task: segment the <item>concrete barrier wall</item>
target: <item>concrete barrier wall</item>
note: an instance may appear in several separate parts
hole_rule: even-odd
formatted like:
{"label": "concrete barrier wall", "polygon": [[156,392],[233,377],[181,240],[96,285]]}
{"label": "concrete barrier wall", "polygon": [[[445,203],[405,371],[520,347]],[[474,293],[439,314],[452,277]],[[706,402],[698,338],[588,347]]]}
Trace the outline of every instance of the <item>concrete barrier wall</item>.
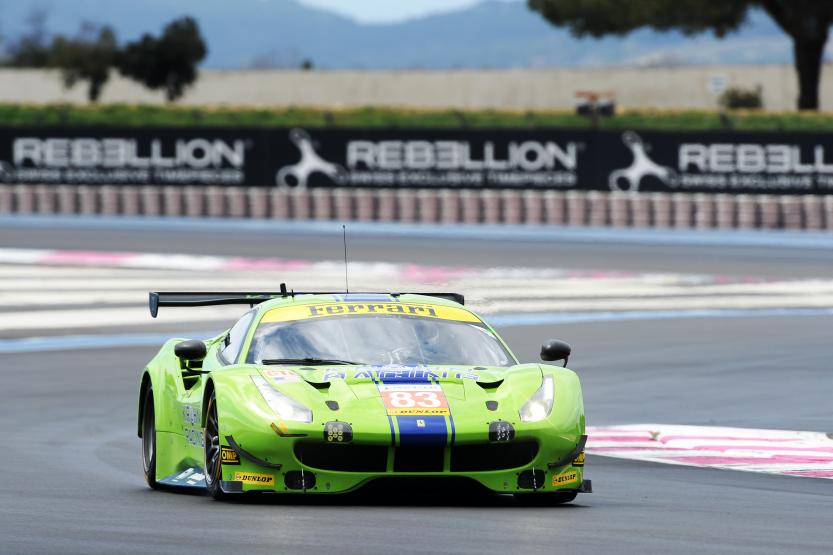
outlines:
{"label": "concrete barrier wall", "polygon": [[258,188],[183,187],[68,186],[0,185],[0,214],[34,214],[277,219],[283,220],[394,221],[434,224],[517,224],[696,229],[756,229],[833,230],[833,196],[718,195],[674,193],[629,193],[590,191],[559,191],[394,189],[329,189],[287,190]]}
{"label": "concrete barrier wall", "polygon": [[[294,106],[356,107],[361,106],[403,106],[427,108],[573,109],[575,101],[575,92],[581,90],[613,91],[621,108],[716,108],[719,94],[714,83],[750,88],[760,85],[763,89],[765,108],[777,110],[793,110],[797,96],[797,84],[794,69],[788,65],[727,66],[688,66],[661,68],[616,67],[591,69],[569,69],[346,71],[245,70],[237,71],[204,70],[197,84],[179,103],[189,105]],[[52,103],[57,102],[86,103],[86,89],[80,85],[68,91],[63,88],[58,73],[53,71],[0,69],[0,102]],[[102,103],[118,102],[164,104],[162,94],[152,93],[132,82],[113,75],[104,92]],[[823,109],[833,110],[833,72],[826,64],[822,72],[821,101]]]}

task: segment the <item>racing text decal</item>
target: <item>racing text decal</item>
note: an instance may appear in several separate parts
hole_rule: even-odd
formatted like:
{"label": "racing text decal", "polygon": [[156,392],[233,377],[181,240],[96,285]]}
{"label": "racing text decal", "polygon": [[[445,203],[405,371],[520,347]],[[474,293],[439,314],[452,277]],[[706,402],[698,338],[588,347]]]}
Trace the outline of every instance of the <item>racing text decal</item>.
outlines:
{"label": "racing text decal", "polygon": [[237,452],[230,447],[222,446],[221,449],[221,461],[223,465],[240,465],[240,460]]}
{"label": "racing text decal", "polygon": [[274,476],[269,474],[263,474],[247,472],[236,472],[234,476],[235,481],[239,481],[245,484],[265,486],[274,486]]}
{"label": "racing text decal", "polygon": [[266,313],[260,323],[268,323],[292,321],[324,317],[366,315],[388,315],[430,318],[479,323],[481,321],[471,313],[461,308],[427,304],[405,303],[394,302],[388,303],[326,303],[285,307],[273,309]]}
{"label": "racing text decal", "polygon": [[552,487],[561,487],[573,484],[578,481],[578,475],[576,471],[568,471],[552,476]]}
{"label": "racing text decal", "polygon": [[[460,380],[465,379],[476,380],[480,379],[480,375],[471,369],[426,367],[416,366],[392,366],[361,366],[356,368],[350,379],[357,380],[361,379],[388,382],[403,382],[407,383],[420,382],[427,382],[431,380],[450,379]],[[345,379],[349,376],[345,370],[331,368],[324,371],[323,380],[327,381],[335,378]]]}

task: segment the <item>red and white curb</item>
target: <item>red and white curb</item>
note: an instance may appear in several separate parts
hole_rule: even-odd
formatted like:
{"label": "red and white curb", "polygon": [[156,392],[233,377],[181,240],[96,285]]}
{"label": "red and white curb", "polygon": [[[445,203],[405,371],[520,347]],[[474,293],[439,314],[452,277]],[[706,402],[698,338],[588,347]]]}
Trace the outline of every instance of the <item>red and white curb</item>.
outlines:
{"label": "red and white curb", "polygon": [[588,427],[587,450],[589,454],[633,460],[690,466],[794,476],[833,479],[833,440],[829,434],[813,432],[652,424],[638,424],[604,427]]}

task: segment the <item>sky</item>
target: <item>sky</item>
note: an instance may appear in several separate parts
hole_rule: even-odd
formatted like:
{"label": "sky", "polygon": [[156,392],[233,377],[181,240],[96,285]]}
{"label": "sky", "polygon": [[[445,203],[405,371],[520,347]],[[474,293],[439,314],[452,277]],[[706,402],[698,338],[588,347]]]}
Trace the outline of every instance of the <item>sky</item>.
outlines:
{"label": "sky", "polygon": [[303,4],[324,9],[344,15],[363,23],[382,23],[397,22],[416,17],[420,17],[437,13],[465,8],[478,3],[478,0],[298,0]]}

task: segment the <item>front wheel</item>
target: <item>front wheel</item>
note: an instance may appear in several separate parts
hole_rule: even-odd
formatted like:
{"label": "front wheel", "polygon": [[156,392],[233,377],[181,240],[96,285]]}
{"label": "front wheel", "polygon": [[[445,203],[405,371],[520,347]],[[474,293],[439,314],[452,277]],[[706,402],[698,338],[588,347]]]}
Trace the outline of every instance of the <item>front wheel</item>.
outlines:
{"label": "front wheel", "polygon": [[513,495],[520,504],[527,506],[551,506],[564,504],[573,501],[577,496],[577,492],[561,491],[554,492],[518,493]]}
{"label": "front wheel", "polygon": [[149,486],[154,489],[159,489],[161,485],[157,482],[156,471],[156,441],[155,414],[152,387],[148,386],[143,401],[142,424],[142,459],[145,478]]}
{"label": "front wheel", "polygon": [[216,406],[216,400],[215,393],[212,391],[207,407],[206,414],[205,439],[205,480],[208,491],[213,498],[220,499],[225,496],[220,486],[222,475],[220,452],[220,445],[219,424]]}

